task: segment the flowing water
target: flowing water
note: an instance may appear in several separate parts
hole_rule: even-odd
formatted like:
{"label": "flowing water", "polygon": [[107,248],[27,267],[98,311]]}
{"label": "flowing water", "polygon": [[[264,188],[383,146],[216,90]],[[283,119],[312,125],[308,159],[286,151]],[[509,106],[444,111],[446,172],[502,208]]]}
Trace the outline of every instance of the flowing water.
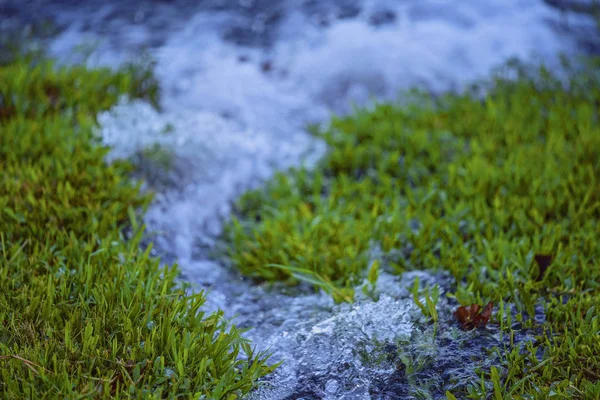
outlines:
{"label": "flowing water", "polygon": [[[424,271],[407,273],[400,277],[383,273],[378,281],[379,301],[364,296],[352,305],[335,305],[328,296],[305,287],[265,289],[239,276],[221,260],[209,257],[231,209],[231,202],[244,191],[257,186],[275,172],[292,166],[313,164],[327,151],[324,145],[305,131],[308,124],[326,122],[332,113],[342,114],[377,100],[395,100],[401,90],[415,86],[436,92],[460,87],[484,76],[511,56],[554,64],[558,53],[575,54],[585,47],[581,39],[594,24],[584,16],[567,14],[539,0],[351,0],[295,1],[291,0],[131,1],[0,1],[0,29],[5,31],[48,20],[53,34],[42,42],[62,62],[77,62],[84,56],[88,64],[115,66],[148,54],[156,63],[155,70],[162,88],[161,113],[142,101],[125,101],[99,116],[101,137],[113,148],[110,158],[132,158],[150,187],[159,192],[145,219],[157,252],[166,262],[178,262],[184,278],[198,290],[208,290],[207,310],[222,309],[238,326],[251,328],[245,335],[261,350],[271,349],[273,362],[284,360],[283,365],[250,397],[254,399],[350,399],[445,398],[444,391],[479,383],[477,369],[498,364],[498,358],[488,350],[495,346],[508,346],[508,340],[494,327],[462,333],[452,321],[453,302],[442,295],[455,285],[448,275]],[[417,276],[422,285],[439,285],[442,294],[438,306],[440,326],[432,326],[416,307],[408,290]],[[531,332],[523,330],[516,342],[531,340]],[[159,147],[152,157],[142,150]]]}

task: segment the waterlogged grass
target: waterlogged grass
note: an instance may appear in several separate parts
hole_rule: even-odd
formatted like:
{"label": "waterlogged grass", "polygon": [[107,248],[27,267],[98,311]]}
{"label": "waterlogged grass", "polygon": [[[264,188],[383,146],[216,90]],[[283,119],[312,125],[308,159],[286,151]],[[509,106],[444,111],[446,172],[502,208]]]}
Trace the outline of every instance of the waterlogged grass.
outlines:
{"label": "waterlogged grass", "polygon": [[[262,281],[279,280],[294,284],[303,279],[327,290],[340,302],[353,297],[354,288],[364,283],[372,291],[367,274],[379,249],[385,254],[376,260],[383,268],[396,273],[417,269],[444,269],[455,277],[457,284],[452,296],[462,305],[494,303],[498,306],[490,323],[499,324],[503,335],[514,336],[513,323],[538,330],[537,341],[526,346],[500,349],[506,368],[484,371],[481,385],[473,381],[467,393],[455,393],[457,398],[569,398],[600,399],[600,122],[599,118],[600,86],[597,61],[581,72],[564,67],[570,82],[562,82],[543,69],[534,72],[516,63],[510,64],[491,80],[460,95],[451,94],[435,98],[415,92],[404,105],[380,104],[372,110],[361,110],[349,117],[332,119],[330,128],[320,133],[331,149],[315,171],[296,170],[278,175],[263,189],[246,194],[238,204],[236,216],[225,233],[232,246],[229,255],[241,272]],[[432,319],[447,318],[436,313],[434,296],[418,306]],[[537,265],[535,255],[550,255],[552,261],[547,270]],[[535,322],[536,305],[544,307],[546,323]],[[518,310],[515,316],[508,311],[511,304]],[[515,81],[503,76],[518,76]]]}
{"label": "waterlogged grass", "polygon": [[[151,200],[127,179],[132,166],[122,161],[107,166],[104,161],[107,151],[92,134],[96,113],[113,105],[122,94],[156,100],[157,88],[149,71],[131,68],[118,72],[80,68],[57,69],[49,61],[24,60],[0,66],[0,397],[7,399],[36,398],[192,398],[237,399],[255,387],[258,378],[271,371],[264,354],[256,354],[234,326],[229,326],[220,313],[206,314],[201,311],[205,299],[203,294],[187,295],[184,288],[175,284],[177,268],[164,268],[139,245],[143,233],[136,216]],[[124,227],[133,233],[128,240],[123,236]]]}

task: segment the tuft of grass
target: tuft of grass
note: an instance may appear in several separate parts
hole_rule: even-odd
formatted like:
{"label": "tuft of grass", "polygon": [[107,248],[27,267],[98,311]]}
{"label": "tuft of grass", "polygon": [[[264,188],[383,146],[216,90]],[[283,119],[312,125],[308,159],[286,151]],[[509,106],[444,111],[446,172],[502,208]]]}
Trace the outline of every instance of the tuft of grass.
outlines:
{"label": "tuft of grass", "polygon": [[[140,244],[143,232],[137,216],[151,200],[127,179],[132,167],[127,161],[106,165],[103,158],[108,151],[93,134],[96,114],[114,104],[122,94],[156,100],[157,91],[150,73],[128,69],[124,71],[88,70],[83,67],[56,68],[51,61],[22,59],[0,67],[0,244],[0,397],[8,399],[37,398],[194,398],[237,399],[255,387],[259,378],[274,369],[266,364],[267,354],[256,353],[235,327],[229,325],[220,313],[203,313],[204,294],[187,295],[185,286],[176,284],[177,267],[161,267],[159,260],[150,256],[151,246],[142,251]],[[128,238],[123,234],[125,228],[134,233]]]}
{"label": "tuft of grass", "polygon": [[438,315],[436,306],[439,300],[439,288],[436,284],[432,289],[428,285],[423,292],[425,301],[424,305],[420,298],[419,284],[419,280],[417,276],[414,281],[411,290],[412,295],[414,303],[418,306],[424,316],[431,319],[434,322],[438,322]]}
{"label": "tuft of grass", "polygon": [[[507,369],[490,371],[495,398],[500,388],[520,398],[600,398],[600,322],[597,311],[600,300],[600,133],[598,61],[591,61],[587,68],[565,66],[564,79],[557,78],[544,68],[534,70],[513,61],[491,79],[461,94],[449,94],[435,98],[416,91],[402,104],[380,104],[372,110],[359,110],[355,115],[333,119],[328,130],[316,133],[328,142],[330,150],[315,171],[293,170],[276,176],[265,188],[247,193],[237,204],[236,215],[224,234],[231,245],[229,255],[234,265],[246,274],[259,280],[298,283],[297,269],[312,271],[324,280],[343,289],[353,288],[366,278],[371,249],[379,246],[384,252],[382,268],[398,273],[413,269],[445,269],[455,277],[458,286],[452,295],[461,304],[503,304],[498,318],[505,334],[513,335],[509,304],[517,308],[516,322],[541,332],[532,349],[509,349],[504,353]],[[552,255],[552,264],[541,270],[534,261],[537,255]],[[469,396],[486,396],[473,386]],[[433,309],[419,301],[425,314],[432,314]],[[546,323],[535,320],[543,308]],[[273,263],[289,266],[283,270],[269,267]]]}
{"label": "tuft of grass", "polygon": [[354,299],[354,290],[351,288],[340,288],[335,286],[328,279],[323,277],[319,274],[309,269],[277,264],[268,264],[269,267],[277,268],[288,273],[293,277],[299,281],[302,281],[320,288],[332,296],[336,303],[347,302],[352,302]]}

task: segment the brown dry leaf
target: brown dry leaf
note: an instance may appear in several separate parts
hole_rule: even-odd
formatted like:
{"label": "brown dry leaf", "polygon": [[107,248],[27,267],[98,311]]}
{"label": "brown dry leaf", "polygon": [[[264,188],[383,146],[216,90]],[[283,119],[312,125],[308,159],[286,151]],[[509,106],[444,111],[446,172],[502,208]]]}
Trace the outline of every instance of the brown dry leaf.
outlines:
{"label": "brown dry leaf", "polygon": [[484,327],[488,322],[492,314],[493,306],[493,304],[494,303],[490,302],[484,307],[483,311],[479,314],[475,316],[474,321],[478,328],[479,327]]}
{"label": "brown dry leaf", "polygon": [[490,302],[481,310],[481,305],[475,304],[467,306],[460,306],[454,313],[455,318],[460,322],[462,330],[471,330],[477,327],[484,327],[491,317],[494,303]]}

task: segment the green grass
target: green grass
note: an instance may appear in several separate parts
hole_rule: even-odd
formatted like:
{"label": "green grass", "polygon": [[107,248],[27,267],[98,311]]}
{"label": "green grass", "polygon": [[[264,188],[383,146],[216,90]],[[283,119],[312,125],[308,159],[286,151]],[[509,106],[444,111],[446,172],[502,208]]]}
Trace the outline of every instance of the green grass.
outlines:
{"label": "green grass", "polygon": [[258,378],[273,370],[266,365],[266,354],[256,354],[234,326],[230,326],[220,313],[206,314],[200,310],[205,300],[204,294],[186,295],[186,288],[175,282],[178,273],[176,267],[164,267],[139,246],[143,232],[138,216],[151,200],[129,181],[132,165],[123,162],[106,165],[104,158],[108,151],[92,133],[97,113],[114,105],[120,95],[145,98],[156,103],[158,91],[150,71],[132,67],[114,73],[106,69],[90,70],[83,67],[57,68],[50,62],[38,59],[22,59],[0,67],[0,397],[8,399],[36,398],[186,398],[237,399],[256,386]]}
{"label": "green grass", "polygon": [[[239,271],[260,281],[282,281],[292,284],[317,278],[315,286],[327,289],[339,302],[351,298],[355,287],[368,281],[367,273],[375,249],[382,249],[381,268],[396,273],[417,269],[441,269],[449,271],[458,283],[452,295],[460,304],[495,302],[503,307],[491,321],[501,325],[504,334],[514,335],[509,321],[514,318],[539,332],[536,342],[525,349],[500,349],[507,369],[487,371],[485,378],[493,381],[493,397],[498,398],[600,398],[600,122],[599,117],[600,83],[595,60],[583,72],[564,66],[570,82],[564,84],[543,68],[535,71],[513,62],[487,83],[482,83],[463,94],[450,94],[435,98],[415,91],[403,105],[381,104],[371,110],[359,110],[350,117],[334,118],[329,129],[316,133],[328,143],[330,150],[315,171],[295,170],[276,176],[265,188],[245,194],[237,205],[236,216],[224,234],[231,246],[228,255]],[[534,263],[535,254],[551,254],[554,260],[545,273]],[[457,398],[485,398],[485,391],[478,391],[474,384],[468,393],[455,393]],[[542,305],[548,322],[540,325],[533,320],[536,304]],[[423,312],[437,319],[434,301],[422,306]],[[516,306],[518,315],[507,312],[509,303]],[[516,80],[505,79],[503,74],[519,76]]]}

